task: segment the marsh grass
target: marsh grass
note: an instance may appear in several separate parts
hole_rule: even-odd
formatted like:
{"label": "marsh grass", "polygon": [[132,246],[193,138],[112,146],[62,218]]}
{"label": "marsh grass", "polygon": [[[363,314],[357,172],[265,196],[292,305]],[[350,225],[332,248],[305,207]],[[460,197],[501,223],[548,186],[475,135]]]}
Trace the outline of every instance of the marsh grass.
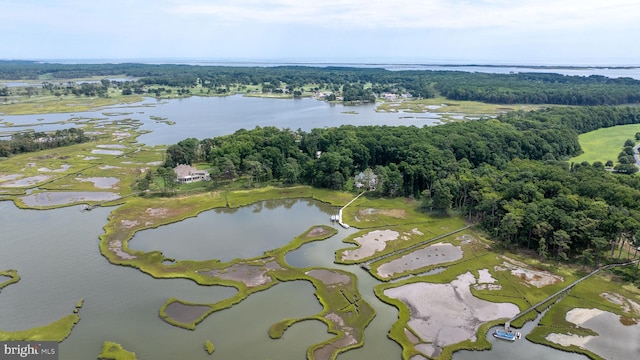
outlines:
{"label": "marsh grass", "polygon": [[[77,302],[72,314],[67,315],[49,324],[42,326],[20,331],[4,331],[0,330],[0,341],[52,341],[61,342],[68,337],[76,324],[80,321],[79,312],[83,305],[85,299],[82,299]],[[0,289],[10,284],[18,282],[20,278],[15,270],[1,271],[0,275],[8,276],[13,279],[0,284]]]}
{"label": "marsh grass", "polygon": [[[465,235],[469,235],[473,236],[473,232],[469,230],[454,234],[435,241],[429,241],[429,238],[412,243],[426,242],[423,246],[419,246],[409,251],[400,251],[399,253],[379,261],[374,262],[370,264],[370,271],[371,275],[382,281],[390,281],[410,275],[418,275],[432,270],[438,268],[449,267],[459,263],[467,262],[471,262],[481,256],[488,254],[485,244],[477,240],[462,245],[461,237]],[[463,253],[462,259],[451,261],[446,261],[410,270],[395,273],[388,277],[381,277],[378,273],[379,267],[391,261],[395,260],[419,250],[426,248],[436,243],[448,243],[457,246],[461,246]],[[476,278],[477,276],[477,269],[474,267]]]}
{"label": "marsh grass", "polygon": [[[231,204],[235,207],[243,206],[263,200],[271,199],[308,197],[322,199],[329,202],[352,197],[350,195],[323,191],[316,192],[313,188],[301,186],[289,188],[271,188],[249,191],[220,192],[194,195],[186,197],[162,198],[133,198],[112,212],[100,244],[102,252],[111,262],[135,267],[157,278],[189,278],[203,285],[219,285],[235,287],[238,291],[236,295],[213,304],[208,304],[212,308],[190,324],[173,321],[164,311],[167,306],[178,299],[168,299],[160,311],[160,316],[166,321],[174,325],[189,329],[193,329],[210,314],[230,307],[240,302],[253,293],[265,290],[282,281],[292,281],[299,280],[310,281],[316,289],[316,295],[324,309],[319,315],[302,319],[289,319],[274,326],[270,333],[273,337],[280,336],[291,324],[305,320],[314,319],[327,324],[328,330],[334,337],[309,349],[310,355],[316,349],[346,337],[345,329],[324,317],[329,313],[335,313],[355,330],[357,343],[346,348],[342,347],[335,349],[336,354],[350,348],[362,346],[364,329],[375,315],[373,308],[363,300],[358,300],[358,314],[346,306],[343,292],[361,298],[357,289],[357,280],[353,274],[342,272],[351,279],[349,283],[340,285],[342,292],[336,290],[335,285],[329,287],[319,280],[304,274],[308,269],[291,268],[284,260],[286,253],[296,249],[308,242],[319,241],[334,235],[337,231],[333,228],[325,226],[314,226],[283,247],[266,252],[265,256],[251,259],[239,259],[225,264],[215,260],[207,261],[182,261],[169,265],[164,264],[165,257],[159,252],[144,253],[131,251],[127,246],[127,240],[131,238],[136,231],[177,221],[194,216],[202,211]],[[268,261],[268,258],[274,258],[281,268],[266,272],[274,281],[262,285],[249,288],[242,282],[207,276],[202,273],[203,269],[227,269],[235,264]],[[113,239],[122,239],[122,251],[135,255],[136,259],[122,260],[109,250],[109,242]],[[167,215],[160,218],[141,218],[140,214],[148,209],[162,209]],[[135,225],[124,228],[119,224],[128,219],[137,219]],[[318,235],[310,235],[312,230],[319,228],[324,230]]]}
{"label": "marsh grass", "polygon": [[135,353],[126,350],[119,344],[114,342],[104,341],[101,353],[98,355],[98,359],[103,360],[137,360]]}
{"label": "marsh grass", "polygon": [[105,98],[101,97],[92,97],[92,98],[70,95],[59,97],[52,95],[37,95],[32,97],[22,96],[12,96],[9,102],[0,102],[0,114],[13,115],[35,114],[64,113],[83,112],[114,105],[135,103],[143,100],[143,96],[133,95],[124,96],[110,88],[109,97]]}
{"label": "marsh grass", "polygon": [[[428,275],[418,275],[389,283],[380,284],[374,288],[375,295],[382,301],[399,309],[399,320],[392,326],[389,337],[403,347],[403,358],[409,358],[420,354],[405,334],[410,318],[410,310],[401,301],[384,296],[384,290],[416,282],[425,282],[442,284],[449,283],[461,274],[470,271],[477,277],[480,269],[488,269],[490,274],[501,286],[501,290],[478,290],[472,287],[471,291],[473,295],[481,299],[497,303],[502,302],[514,303],[522,310],[526,309],[559,290],[577,279],[578,275],[572,275],[570,269],[562,267],[546,266],[526,257],[511,253],[497,254],[489,246],[491,242],[483,238],[483,233],[468,231],[478,241],[472,249],[464,248],[470,244],[462,245],[465,252],[463,259],[452,264],[445,264],[446,269],[440,273]],[[570,295],[557,303],[553,300],[542,306],[538,311],[551,307],[541,322],[541,328],[551,323],[545,333],[537,328],[532,333],[532,341],[546,344],[564,350],[580,352],[592,356],[588,351],[583,351],[577,348],[565,348],[550,344],[544,338],[548,332],[556,332],[564,326],[566,332],[572,331],[571,324],[559,320],[569,309],[577,307],[594,307],[587,304],[594,303],[600,304],[604,308],[614,307],[598,294],[605,289],[620,289],[620,284],[613,282],[602,288],[603,278],[591,278],[570,291]],[[495,269],[505,261],[504,256],[534,268],[544,270],[556,270],[551,273],[561,274],[565,277],[563,282],[538,288],[524,283],[521,278],[513,275],[508,271]],[[490,327],[504,323],[504,319],[483,324],[477,334],[477,342],[465,341],[445,347],[438,358],[443,359],[451,358],[453,352],[461,350],[480,350],[490,348],[490,344],[484,339]],[[528,321],[534,320],[540,312],[533,311],[511,323],[513,327],[520,328]],[[640,300],[638,292],[625,290],[621,295]],[[587,334],[590,330],[584,328],[583,333]]]}
{"label": "marsh grass", "polygon": [[424,113],[428,112],[435,113],[445,113],[462,114],[476,116],[490,116],[511,111],[522,110],[527,111],[548,107],[548,105],[535,105],[517,104],[505,106],[504,105],[484,103],[475,101],[453,101],[441,96],[438,96],[433,98],[423,99],[396,101],[378,101],[378,106],[376,111],[387,112],[396,112],[401,111],[409,113]]}

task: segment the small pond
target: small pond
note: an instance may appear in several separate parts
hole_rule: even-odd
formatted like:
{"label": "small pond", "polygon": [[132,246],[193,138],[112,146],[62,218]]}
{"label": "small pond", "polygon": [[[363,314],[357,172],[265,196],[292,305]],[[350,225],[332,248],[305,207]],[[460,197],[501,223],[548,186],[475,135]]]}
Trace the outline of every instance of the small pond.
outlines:
{"label": "small pond", "polygon": [[[288,243],[312,226],[329,222],[330,214],[335,212],[335,208],[316,201],[295,199],[297,200],[271,200],[236,209],[216,209],[204,212],[196,217],[155,229],[145,230],[137,233],[129,243],[130,249],[146,251],[161,250],[166,257],[181,260],[201,260],[218,259],[224,262],[239,258],[250,258],[262,255],[265,251],[278,248]],[[284,221],[272,221],[275,217]]]}

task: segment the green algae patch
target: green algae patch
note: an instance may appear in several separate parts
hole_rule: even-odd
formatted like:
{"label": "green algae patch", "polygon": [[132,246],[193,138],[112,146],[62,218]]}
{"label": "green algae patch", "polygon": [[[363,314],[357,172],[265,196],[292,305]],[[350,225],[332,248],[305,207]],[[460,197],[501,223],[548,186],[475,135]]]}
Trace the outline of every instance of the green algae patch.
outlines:
{"label": "green algae patch", "polygon": [[98,360],[137,360],[136,353],[125,350],[120,344],[114,342],[108,341],[103,342],[102,352],[98,356]]}

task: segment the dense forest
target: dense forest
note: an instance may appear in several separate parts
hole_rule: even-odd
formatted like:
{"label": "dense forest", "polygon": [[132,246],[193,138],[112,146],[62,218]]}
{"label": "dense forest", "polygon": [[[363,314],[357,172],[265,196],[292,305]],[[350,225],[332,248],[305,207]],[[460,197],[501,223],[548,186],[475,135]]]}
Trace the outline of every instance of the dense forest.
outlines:
{"label": "dense forest", "polygon": [[275,180],[285,183],[301,183],[332,189],[353,189],[354,175],[372,170],[378,179],[376,192],[383,196],[407,196],[415,198],[425,211],[441,213],[456,212],[480,223],[506,246],[520,246],[536,251],[540,257],[578,260],[589,266],[601,262],[606,249],[614,249],[616,244],[633,244],[640,235],[640,177],[614,174],[602,164],[569,164],[565,159],[581,153],[577,134],[603,127],[625,124],[640,123],[640,108],[602,106],[598,107],[556,108],[532,112],[514,112],[492,119],[452,123],[434,127],[346,126],[324,129],[314,129],[308,132],[270,127],[240,130],[231,135],[201,140],[190,138],[168,147],[165,166],[170,167],[183,163],[206,162],[210,164],[212,177],[218,181],[231,181],[241,177],[253,184]]}
{"label": "dense forest", "polygon": [[[385,92],[410,94],[414,97],[427,98],[440,94],[451,100],[472,100],[500,104],[618,105],[640,102],[640,81],[629,78],[609,78],[602,76],[570,76],[548,73],[491,74],[450,71],[392,71],[374,68],[289,66],[258,67],[206,66],[133,64],[58,64],[23,61],[0,61],[0,78],[10,80],[40,80],[47,84],[57,80],[99,76],[107,78],[126,76],[136,80],[112,84],[122,87],[125,93],[145,93],[144,88],[150,85],[180,87],[186,90],[199,85],[217,93],[225,93],[230,86],[261,86],[263,90],[272,91],[287,88],[293,93],[305,86],[312,85],[318,90],[344,94],[344,101],[372,101],[372,95]],[[8,88],[0,88],[0,96],[7,96]],[[80,94],[89,95],[85,92],[98,89],[80,89]],[[105,92],[91,95],[105,96]],[[102,84],[108,86],[109,80]]]}
{"label": "dense forest", "polygon": [[56,132],[24,132],[15,134],[8,140],[0,140],[0,157],[9,157],[9,156],[23,153],[49,149],[81,143],[91,140],[91,138],[85,135],[83,129],[70,128],[54,131]]}

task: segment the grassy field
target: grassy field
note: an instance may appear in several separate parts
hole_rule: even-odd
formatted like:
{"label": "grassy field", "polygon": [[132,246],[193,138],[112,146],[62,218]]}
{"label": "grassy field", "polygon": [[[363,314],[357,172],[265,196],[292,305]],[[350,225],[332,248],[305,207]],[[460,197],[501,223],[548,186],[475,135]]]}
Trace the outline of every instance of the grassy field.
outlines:
{"label": "grassy field", "polygon": [[622,151],[625,141],[629,139],[635,140],[635,133],[640,131],[640,124],[631,124],[599,129],[594,131],[579,135],[579,142],[584,153],[576,157],[570,159],[571,162],[580,163],[586,161],[590,163],[597,161],[604,163],[611,159],[616,164],[618,155]]}

